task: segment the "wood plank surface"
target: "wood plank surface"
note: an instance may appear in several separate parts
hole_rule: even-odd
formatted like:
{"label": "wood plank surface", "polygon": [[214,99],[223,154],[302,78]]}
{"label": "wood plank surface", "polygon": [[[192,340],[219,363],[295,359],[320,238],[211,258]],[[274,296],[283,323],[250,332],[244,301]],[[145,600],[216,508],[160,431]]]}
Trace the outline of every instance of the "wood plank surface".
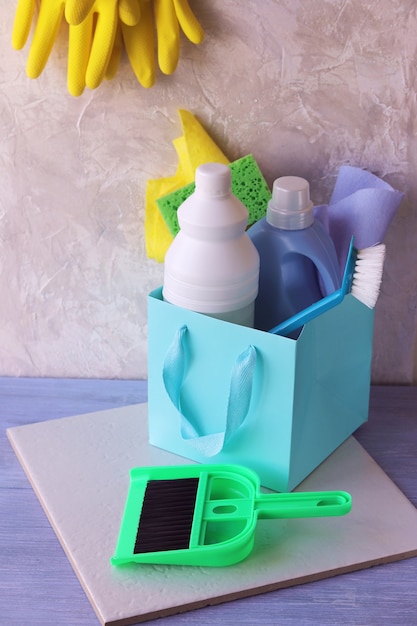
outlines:
{"label": "wood plank surface", "polygon": [[[33,379],[0,378],[0,626],[17,626],[48,625],[96,626],[98,621],[5,435],[6,428],[35,422],[122,406],[147,401],[146,381]],[[417,625],[417,559],[415,558],[286,589],[159,620],[154,624],[172,626],[198,623],[202,625],[263,624],[292,626],[337,624],[358,626],[395,625],[410,626]],[[357,431],[356,438],[411,501],[417,507],[417,387],[373,387],[371,393],[369,421]]]}

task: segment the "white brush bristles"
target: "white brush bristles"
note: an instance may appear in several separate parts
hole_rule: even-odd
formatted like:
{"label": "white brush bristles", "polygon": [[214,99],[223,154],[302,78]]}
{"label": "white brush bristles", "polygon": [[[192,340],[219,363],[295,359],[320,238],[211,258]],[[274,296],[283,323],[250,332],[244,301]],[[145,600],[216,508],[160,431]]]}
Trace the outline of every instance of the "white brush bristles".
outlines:
{"label": "white brush bristles", "polygon": [[351,291],[352,295],[364,304],[370,308],[374,308],[376,304],[380,291],[386,249],[385,244],[378,244],[358,251]]}

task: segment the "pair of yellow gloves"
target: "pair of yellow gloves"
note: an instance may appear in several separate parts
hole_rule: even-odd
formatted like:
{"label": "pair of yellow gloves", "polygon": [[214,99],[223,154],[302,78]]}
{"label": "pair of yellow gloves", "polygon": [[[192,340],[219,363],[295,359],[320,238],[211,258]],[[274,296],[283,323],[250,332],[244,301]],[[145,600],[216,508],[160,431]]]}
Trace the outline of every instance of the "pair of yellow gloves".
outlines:
{"label": "pair of yellow gloves", "polygon": [[22,49],[26,43],[32,24],[35,20],[35,4],[39,5],[34,33],[27,60],[26,73],[31,78],[37,78],[45,67],[62,22],[66,21],[69,26],[68,63],[67,85],[71,95],[80,96],[86,86],[92,89],[98,88],[104,78],[111,79],[116,73],[124,46],[135,75],[142,86],[150,87],[155,83],[156,57],[161,71],[168,75],[175,71],[179,59],[180,28],[191,42],[197,44],[203,40],[203,30],[186,0],[18,0],[13,27],[12,44],[15,49]]}

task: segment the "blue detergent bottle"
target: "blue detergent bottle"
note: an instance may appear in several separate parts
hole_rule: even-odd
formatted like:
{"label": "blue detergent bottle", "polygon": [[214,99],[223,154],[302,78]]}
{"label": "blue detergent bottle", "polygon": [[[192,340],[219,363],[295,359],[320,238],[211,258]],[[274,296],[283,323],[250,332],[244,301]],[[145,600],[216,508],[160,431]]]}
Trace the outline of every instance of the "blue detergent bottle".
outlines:
{"label": "blue detergent bottle", "polygon": [[310,199],[309,182],[302,178],[293,176],[287,176],[276,179],[273,185],[272,198],[268,204],[266,217],[257,222],[248,230],[248,234],[258,251],[260,258],[259,292],[255,304],[255,328],[267,331],[340,287],[341,279],[336,251],[332,240],[320,223],[314,219],[313,204]]}

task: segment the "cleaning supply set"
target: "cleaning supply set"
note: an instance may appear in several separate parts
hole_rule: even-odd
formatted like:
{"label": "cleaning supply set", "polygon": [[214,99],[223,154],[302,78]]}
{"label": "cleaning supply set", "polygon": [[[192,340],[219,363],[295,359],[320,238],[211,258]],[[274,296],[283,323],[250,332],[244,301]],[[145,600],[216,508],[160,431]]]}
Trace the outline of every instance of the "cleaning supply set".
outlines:
{"label": "cleaning supply set", "polygon": [[[197,171],[195,190],[177,210],[181,229],[165,255],[164,284],[150,293],[148,299],[148,384],[149,440],[151,444],[199,463],[238,463],[250,468],[259,475],[263,486],[280,492],[291,491],[368,418],[374,313],[357,295],[356,286],[367,281],[357,276],[363,253],[352,246],[342,286],[336,251],[314,217],[307,182],[302,179],[278,181],[267,210],[280,225],[297,225],[297,229],[276,228],[262,218],[245,232],[247,214],[230,194],[229,166],[205,163]],[[274,284],[268,299],[279,302],[276,292],[284,286],[288,289],[285,302],[290,318],[308,311],[295,328],[277,335],[275,314],[266,330],[258,329],[256,321],[256,286],[258,263],[255,239],[260,253],[260,267],[282,257],[291,269],[286,282]],[[255,303],[255,323],[230,323],[238,311],[253,306],[253,299]],[[291,291],[289,280],[294,274],[296,286],[307,290],[309,309],[298,310],[304,303],[299,294]],[[381,271],[369,279],[369,261],[365,266],[365,278],[375,282],[378,291],[382,270],[383,255],[375,260]],[[306,265],[314,286],[305,283],[302,270]],[[241,262],[242,255],[253,261],[249,265]],[[296,338],[284,336],[296,330]],[[296,244],[288,251],[294,236]],[[250,236],[259,230],[259,238]],[[321,297],[321,289],[330,293]]]}
{"label": "cleaning supply set", "polygon": [[[164,284],[148,295],[148,423],[150,444],[202,465],[134,470],[113,564],[130,562],[205,565],[229,565],[247,557],[253,545],[253,532],[258,518],[321,514],[349,512],[351,498],[347,495],[306,494],[289,494],[368,418],[372,354],[374,309],[381,281],[385,247],[368,236],[363,250],[360,228],[351,230],[349,250],[341,250],[327,234],[344,221],[338,210],[313,209],[307,181],[292,176],[277,180],[265,214],[245,232],[248,216],[230,192],[230,165],[204,164],[197,168],[195,190],[184,190],[164,203],[171,211],[179,197],[188,196],[178,210],[179,230],[165,256]],[[234,317],[237,310],[252,308],[255,300],[255,325]],[[265,510],[259,484],[276,492]],[[276,281],[265,291],[263,271],[275,272]],[[258,327],[261,298],[267,311],[262,330]],[[394,192],[390,198],[392,215],[401,197]],[[351,187],[355,189],[355,180],[343,185],[344,198]],[[321,227],[323,216],[328,218],[329,230]],[[359,169],[348,173],[361,177]],[[360,208],[375,210],[372,204]]]}
{"label": "cleaning supply set", "polygon": [[[217,318],[294,338],[301,327],[309,320],[341,302],[344,296],[352,290],[357,297],[371,308],[375,306],[381,284],[385,249],[383,244],[358,252],[351,243],[341,284],[338,256],[333,241],[320,222],[315,219],[307,180],[294,176],[281,177],[275,180],[265,216],[260,218],[245,232],[248,220],[248,211],[231,191],[231,169],[221,163],[208,163],[197,167],[195,187],[179,190],[185,198],[176,212],[178,231],[165,256],[163,294],[164,300],[180,307],[211,315]],[[162,199],[164,206],[176,205],[178,193]]]}

